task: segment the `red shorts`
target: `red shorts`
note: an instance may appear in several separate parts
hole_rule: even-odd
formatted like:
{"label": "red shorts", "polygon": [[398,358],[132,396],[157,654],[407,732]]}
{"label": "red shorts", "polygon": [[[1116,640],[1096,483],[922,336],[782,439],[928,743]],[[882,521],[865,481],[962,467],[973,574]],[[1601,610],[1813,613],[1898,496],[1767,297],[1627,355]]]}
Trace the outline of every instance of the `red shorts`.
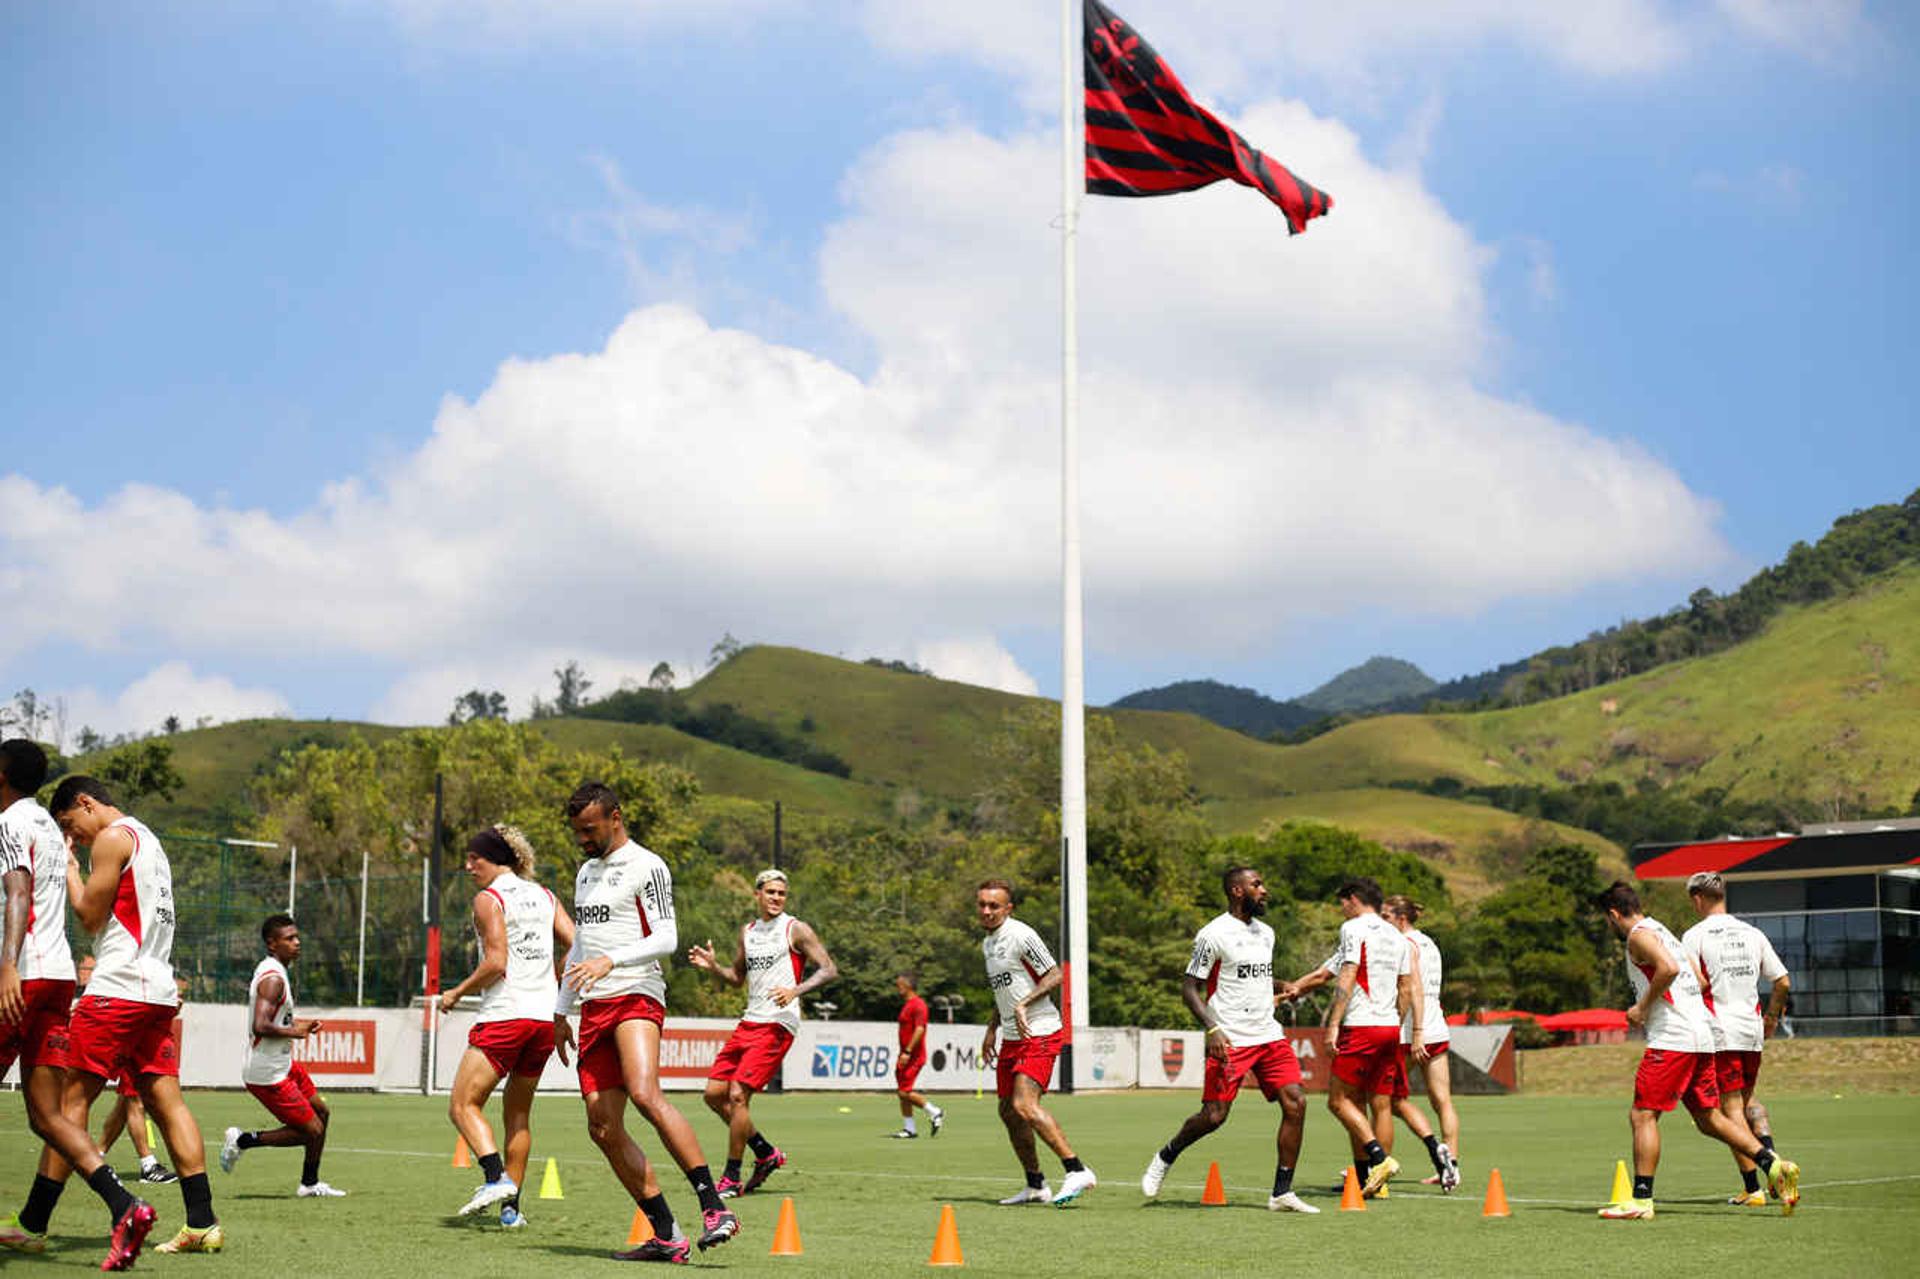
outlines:
{"label": "red shorts", "polygon": [[[1389,1079],[1385,1080],[1378,1090],[1378,1094],[1390,1095],[1393,1100],[1401,1100],[1410,1097],[1410,1082],[1413,1063],[1410,1044],[1402,1043]],[[1443,1059],[1449,1048],[1449,1041],[1441,1041],[1428,1045],[1428,1060]]]}
{"label": "red shorts", "polygon": [[119,1077],[107,1081],[107,1086],[114,1088],[120,1097],[131,1099],[138,1099],[137,1081],[132,1073],[123,1069]]}
{"label": "red shorts", "polygon": [[1719,1089],[1715,1072],[1715,1054],[1649,1049],[1644,1053],[1635,1075],[1634,1108],[1663,1112],[1670,1111],[1683,1102],[1692,1113],[1714,1109],[1719,1105]]}
{"label": "red shorts", "polygon": [[1253,1078],[1269,1102],[1278,1100],[1284,1088],[1302,1082],[1302,1074],[1298,1061],[1285,1037],[1268,1043],[1244,1047],[1229,1047],[1227,1060],[1224,1064],[1210,1054],[1206,1056],[1202,1101],[1233,1102],[1246,1077]]}
{"label": "red shorts", "polygon": [[997,1096],[1001,1098],[1012,1097],[1014,1089],[1014,1077],[1024,1075],[1037,1081],[1042,1091],[1048,1089],[1056,1060],[1064,1043],[1063,1032],[1057,1031],[1047,1035],[1015,1040],[1002,1040],[999,1046],[996,1068]]}
{"label": "red shorts", "polygon": [[106,1079],[122,1073],[130,1080],[147,1074],[177,1076],[179,1072],[178,1050],[171,1030],[178,1010],[173,1006],[102,997],[83,996],[71,1013],[69,1035],[69,1067]]}
{"label": "red shorts", "polygon": [[554,1049],[554,1024],[552,1019],[523,1018],[475,1023],[469,1032],[468,1046],[484,1055],[499,1077],[517,1075],[534,1078],[540,1077]]}
{"label": "red shorts", "polygon": [[1332,1075],[1364,1095],[1390,1091],[1392,1073],[1399,1065],[1399,1028],[1395,1026],[1343,1026],[1338,1039],[1336,1055],[1331,1067]]}
{"label": "red shorts", "polygon": [[1749,1093],[1755,1088],[1761,1065],[1762,1054],[1758,1051],[1725,1051],[1714,1054],[1716,1080],[1721,1094]]}
{"label": "red shorts", "polygon": [[315,1119],[315,1111],[311,1103],[317,1091],[304,1067],[297,1061],[292,1063],[288,1076],[276,1084],[268,1085],[246,1084],[248,1091],[277,1119],[284,1125],[301,1126]]}
{"label": "red shorts", "polygon": [[17,1058],[20,1062],[22,1076],[35,1067],[65,1068],[69,1063],[69,1011],[73,1001],[74,981],[36,979],[22,982],[23,1016],[18,1023],[0,1022],[0,1074],[4,1074]]}
{"label": "red shorts", "polygon": [[716,1056],[708,1075],[709,1080],[736,1082],[751,1090],[761,1090],[774,1077],[794,1039],[794,1032],[776,1023],[741,1021]]}
{"label": "red shorts", "polygon": [[583,1096],[611,1088],[625,1088],[625,1078],[620,1065],[615,1032],[620,1023],[635,1019],[651,1021],[657,1026],[664,1025],[664,1006],[648,996],[636,993],[612,998],[586,1001],[582,1006],[577,1065],[579,1084]]}
{"label": "red shorts", "polygon": [[923,1048],[910,1057],[897,1057],[895,1067],[896,1090],[900,1092],[912,1092],[918,1077],[926,1062],[927,1056]]}

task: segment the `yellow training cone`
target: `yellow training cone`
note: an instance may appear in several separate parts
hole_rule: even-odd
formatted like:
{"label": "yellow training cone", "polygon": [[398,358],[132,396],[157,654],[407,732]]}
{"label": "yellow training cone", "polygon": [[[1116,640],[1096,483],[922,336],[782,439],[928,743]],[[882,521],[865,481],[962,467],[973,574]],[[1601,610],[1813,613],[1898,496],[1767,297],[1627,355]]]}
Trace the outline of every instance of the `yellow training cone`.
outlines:
{"label": "yellow training cone", "polygon": [[146,1121],[147,1142],[150,1150],[159,1150],[161,1143],[153,1121],[150,1117]]}
{"label": "yellow training cone", "polygon": [[556,1158],[549,1155],[545,1168],[539,1193],[539,1199],[564,1199]]}
{"label": "yellow training cone", "polygon": [[1633,1200],[1632,1183],[1624,1160],[1618,1160],[1616,1164],[1613,1180],[1611,1196],[1609,1202],[1615,1204],[1623,1204]]}

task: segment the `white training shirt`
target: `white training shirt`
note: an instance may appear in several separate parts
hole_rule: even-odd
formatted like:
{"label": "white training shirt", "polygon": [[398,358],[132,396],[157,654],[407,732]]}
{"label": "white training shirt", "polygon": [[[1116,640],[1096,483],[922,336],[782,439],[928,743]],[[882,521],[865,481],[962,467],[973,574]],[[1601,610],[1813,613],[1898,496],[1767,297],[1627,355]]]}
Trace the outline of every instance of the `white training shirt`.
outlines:
{"label": "white training shirt", "polygon": [[781,1007],[772,997],[775,990],[796,985],[802,976],[804,957],[792,944],[793,918],[783,913],[770,920],[757,918],[742,929],[742,947],[746,963],[747,1004],[741,1021],[776,1024],[796,1032],[802,1018],[798,998]]}
{"label": "white training shirt", "polygon": [[570,1013],[578,1000],[606,1000],[634,994],[644,995],[665,1006],[666,985],[660,961],[679,949],[670,872],[665,862],[651,851],[630,840],[602,857],[586,859],[577,872],[575,894],[575,942],[567,960],[569,964],[605,955],[613,959],[613,969],[582,996],[562,986],[556,1013]]}
{"label": "white training shirt", "polygon": [[[1002,1040],[1022,1039],[1014,1014],[1014,1005],[1032,992],[1040,978],[1057,965],[1039,934],[1022,922],[1008,916],[999,927],[983,936],[982,947],[988,983],[994,995]],[[1061,1030],[1061,1016],[1049,996],[1030,1002],[1025,1013],[1031,1037],[1039,1038]]]}
{"label": "white training shirt", "polygon": [[1215,917],[1197,933],[1186,975],[1205,982],[1208,1003],[1231,1048],[1263,1045],[1283,1038],[1285,1033],[1276,1019],[1273,978],[1274,931],[1258,918],[1241,921],[1229,912]]}
{"label": "white training shirt", "polygon": [[[1707,1011],[1691,956],[1665,925],[1650,917],[1643,917],[1628,935],[1649,929],[1680,970],[1660,999],[1654,1002],[1645,1027],[1647,1048],[1681,1052],[1710,1053],[1716,1050],[1711,1014]],[[1650,989],[1651,971],[1637,963],[1628,950],[1627,967],[1637,1003]]]}
{"label": "white training shirt", "polygon": [[22,981],[75,979],[75,966],[66,933],[68,855],[65,840],[55,821],[33,797],[23,796],[0,813],[0,874],[19,869],[27,870],[31,885],[28,925],[17,968]]}
{"label": "white training shirt", "polygon": [[506,938],[506,970],[503,976],[482,991],[476,1021],[482,1023],[525,1019],[551,1021],[557,1006],[558,991],[553,952],[553,929],[557,907],[552,893],[539,884],[526,881],[510,870],[500,873],[482,893],[494,897],[503,910]]}
{"label": "white training shirt", "polygon": [[269,1087],[287,1078],[293,1061],[295,1040],[283,1036],[261,1037],[251,1033],[253,1010],[262,984],[270,977],[278,977],[282,984],[282,994],[272,1013],[272,1024],[283,1029],[292,1026],[294,1019],[294,998],[288,969],[278,960],[270,955],[259,962],[251,978],[247,994],[246,1011],[249,1027],[247,1052],[243,1066],[243,1083]]}
{"label": "white training shirt", "polygon": [[1788,973],[1767,937],[1758,928],[1731,915],[1720,912],[1703,918],[1681,937],[1683,948],[1698,962],[1708,981],[1707,989],[1718,1051],[1758,1052],[1764,1049],[1765,1036],[1761,1008],[1760,988],[1763,982],[1767,988]]}
{"label": "white training shirt", "polygon": [[1409,944],[1399,931],[1376,912],[1366,912],[1342,923],[1335,952],[1323,966],[1337,977],[1344,964],[1356,964],[1356,982],[1342,1025],[1356,1027],[1398,1027],[1402,1021],[1397,1001],[1398,975],[1409,971]]}
{"label": "white training shirt", "polygon": [[[1422,998],[1422,1042],[1425,1047],[1447,1041],[1449,1032],[1440,1003],[1442,980],[1442,958],[1439,949],[1429,936],[1416,928],[1403,934],[1417,957],[1422,983],[1416,994]],[[1402,1020],[1400,1039],[1403,1044],[1411,1044],[1412,1018],[1410,1013]]]}
{"label": "white training shirt", "polygon": [[124,869],[107,919],[94,941],[96,968],[86,991],[86,997],[119,999],[164,1006],[178,1006],[179,999],[170,960],[175,924],[170,866],[159,839],[139,820],[124,816],[109,825],[130,831],[135,847]]}

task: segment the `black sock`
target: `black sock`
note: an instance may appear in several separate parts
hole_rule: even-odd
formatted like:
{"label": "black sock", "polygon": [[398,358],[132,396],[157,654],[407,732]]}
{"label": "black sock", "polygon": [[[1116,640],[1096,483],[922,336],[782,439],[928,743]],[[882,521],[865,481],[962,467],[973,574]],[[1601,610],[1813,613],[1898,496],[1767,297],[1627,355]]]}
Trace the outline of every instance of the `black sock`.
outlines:
{"label": "black sock", "polygon": [[1084,1171],[1085,1166],[1077,1156],[1063,1158],[1062,1162],[1064,1170],[1069,1173]]}
{"label": "black sock", "polygon": [[1641,1176],[1637,1174],[1633,1179],[1633,1197],[1637,1200],[1650,1200],[1653,1196],[1653,1187],[1654,1177],[1650,1175]]}
{"label": "black sock", "polygon": [[748,1137],[748,1145],[758,1159],[764,1160],[772,1157],[775,1152],[775,1147],[766,1140],[762,1134],[756,1131]]}
{"label": "black sock", "polygon": [[703,1212],[724,1211],[724,1206],[717,1193],[709,1165],[700,1165],[685,1174],[695,1192]]}
{"label": "black sock", "polygon": [[1763,1147],[1750,1156],[1756,1163],[1763,1174],[1770,1172],[1776,1160],[1776,1153],[1767,1147]]}
{"label": "black sock", "polygon": [[313,1186],[319,1179],[319,1167],[321,1160],[322,1153],[319,1149],[308,1150],[304,1158],[301,1175],[301,1185],[306,1186]]}
{"label": "black sock", "polygon": [[1759,1188],[1759,1173],[1757,1169],[1742,1170],[1742,1176],[1745,1191],[1750,1194],[1757,1192]]}
{"label": "black sock", "polygon": [[504,1158],[496,1151],[495,1153],[480,1156],[479,1163],[487,1182],[496,1182],[502,1179],[504,1175]]}
{"label": "black sock", "polygon": [[1025,1172],[1027,1186],[1031,1189],[1041,1189],[1045,1184],[1044,1174],[1040,1171],[1034,1170]]}
{"label": "black sock", "polygon": [[65,1183],[42,1176],[36,1175],[25,1205],[19,1213],[18,1220],[23,1229],[35,1234],[46,1234],[52,1212],[65,1187]]}
{"label": "black sock", "polygon": [[1171,1165],[1175,1162],[1181,1149],[1177,1144],[1177,1139],[1170,1142],[1160,1150],[1159,1157],[1164,1163]]}
{"label": "black sock", "polygon": [[217,1224],[211,1205],[211,1193],[207,1175],[203,1172],[181,1178],[179,1183],[185,1208],[188,1228],[202,1230]]}
{"label": "black sock", "polygon": [[517,1193],[506,1200],[502,1201],[502,1207],[503,1211],[509,1208],[517,1212],[520,1210],[520,1198]]}
{"label": "black sock", "polygon": [[723,1175],[726,1179],[738,1181],[740,1177],[742,1161],[738,1159],[728,1159],[725,1164]]}
{"label": "black sock", "polygon": [[1445,1169],[1440,1152],[1440,1143],[1437,1135],[1429,1134],[1424,1140],[1431,1161],[1436,1173],[1444,1173]]}
{"label": "black sock", "polygon": [[258,1147],[262,1145],[257,1132],[242,1132],[236,1140],[236,1144],[239,1149],[246,1150]]}
{"label": "black sock", "polygon": [[120,1217],[134,1201],[134,1197],[125,1189],[112,1169],[104,1163],[86,1178],[89,1185],[108,1207],[112,1220],[117,1223]]}
{"label": "black sock", "polygon": [[1289,1193],[1292,1187],[1294,1172],[1292,1167],[1281,1165],[1276,1167],[1276,1171],[1273,1186],[1273,1195],[1278,1196]]}
{"label": "black sock", "polygon": [[679,1237],[679,1228],[668,1205],[664,1194],[658,1194],[650,1198],[641,1200],[638,1205],[647,1217],[656,1237],[664,1242]]}
{"label": "black sock", "polygon": [[1769,1151],[1774,1150],[1774,1142],[1772,1134],[1770,1133],[1757,1134],[1758,1139],[1764,1148]]}
{"label": "black sock", "polygon": [[1369,1167],[1383,1163],[1387,1157],[1384,1149],[1379,1142],[1377,1140],[1368,1142],[1365,1148],[1365,1156]]}

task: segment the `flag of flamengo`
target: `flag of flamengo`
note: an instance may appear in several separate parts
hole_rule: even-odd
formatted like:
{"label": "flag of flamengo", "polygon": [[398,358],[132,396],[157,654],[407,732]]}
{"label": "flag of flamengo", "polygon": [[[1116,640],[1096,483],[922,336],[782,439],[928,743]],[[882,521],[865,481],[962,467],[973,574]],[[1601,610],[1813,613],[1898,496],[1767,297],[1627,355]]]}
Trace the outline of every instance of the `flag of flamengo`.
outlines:
{"label": "flag of flamengo", "polygon": [[1225,178],[1258,189],[1284,211],[1291,235],[1305,231],[1308,221],[1331,210],[1332,199],[1259,151],[1194,101],[1177,78],[1139,34],[1097,0],[1084,0],[1083,25],[1087,193],[1127,197],[1157,196],[1193,190]]}

